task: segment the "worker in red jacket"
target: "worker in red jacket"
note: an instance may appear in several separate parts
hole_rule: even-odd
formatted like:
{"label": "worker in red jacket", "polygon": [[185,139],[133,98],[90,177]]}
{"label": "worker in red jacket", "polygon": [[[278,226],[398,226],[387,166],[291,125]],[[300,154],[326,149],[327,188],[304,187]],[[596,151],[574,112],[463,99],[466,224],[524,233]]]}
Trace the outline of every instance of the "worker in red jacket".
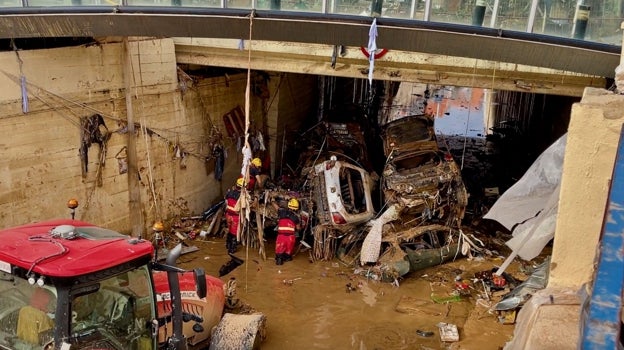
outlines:
{"label": "worker in red jacket", "polygon": [[238,226],[240,221],[239,212],[236,207],[241,194],[241,190],[244,183],[244,178],[238,178],[236,182],[236,186],[227,191],[225,198],[226,204],[226,210],[225,215],[228,228],[228,232],[226,236],[226,248],[228,253],[232,254],[236,252],[238,242],[237,241]]}
{"label": "worker in red jacket", "polygon": [[281,265],[285,262],[292,260],[292,254],[294,250],[297,232],[300,228],[301,221],[297,212],[299,209],[299,201],[293,198],[288,201],[287,209],[279,207],[276,202],[272,202],[278,211],[278,221],[276,245],[275,249],[276,255],[276,264]]}

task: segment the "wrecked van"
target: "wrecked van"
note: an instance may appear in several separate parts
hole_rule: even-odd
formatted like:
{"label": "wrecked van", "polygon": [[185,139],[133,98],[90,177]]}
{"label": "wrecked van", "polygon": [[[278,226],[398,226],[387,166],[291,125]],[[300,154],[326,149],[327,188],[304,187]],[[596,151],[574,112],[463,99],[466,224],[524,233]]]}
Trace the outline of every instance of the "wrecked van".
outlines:
{"label": "wrecked van", "polygon": [[382,175],[382,181],[383,191],[387,202],[398,203],[404,207],[402,214],[410,214],[416,216],[421,223],[429,221],[445,222],[447,226],[458,227],[463,217],[467,203],[468,195],[462,179],[461,172],[451,154],[440,149],[433,127],[433,118],[424,114],[404,117],[386,124],[382,130],[384,153],[387,158]]}

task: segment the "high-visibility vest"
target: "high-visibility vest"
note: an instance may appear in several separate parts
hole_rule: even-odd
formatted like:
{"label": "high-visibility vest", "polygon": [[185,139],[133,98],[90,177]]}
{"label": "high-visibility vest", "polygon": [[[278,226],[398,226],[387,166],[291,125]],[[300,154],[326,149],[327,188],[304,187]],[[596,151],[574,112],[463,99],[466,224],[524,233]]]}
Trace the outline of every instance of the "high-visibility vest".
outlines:
{"label": "high-visibility vest", "polygon": [[234,195],[230,195],[226,196],[226,213],[232,215],[239,215],[238,211],[236,209],[236,205],[238,201],[238,197],[237,199]]}
{"label": "high-visibility vest", "polygon": [[295,234],[296,226],[295,222],[292,219],[284,217],[285,218],[280,218],[278,222],[278,234],[290,235],[294,235]]}

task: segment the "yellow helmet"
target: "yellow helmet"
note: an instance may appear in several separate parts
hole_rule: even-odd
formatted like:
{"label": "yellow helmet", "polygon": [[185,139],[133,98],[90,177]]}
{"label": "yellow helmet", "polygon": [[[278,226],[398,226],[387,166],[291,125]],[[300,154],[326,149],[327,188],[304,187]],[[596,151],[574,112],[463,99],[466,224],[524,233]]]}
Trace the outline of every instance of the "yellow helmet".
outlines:
{"label": "yellow helmet", "polygon": [[244,183],[244,179],[241,177],[237,179],[236,184],[239,187],[243,187]]}
{"label": "yellow helmet", "polygon": [[299,201],[297,199],[293,198],[289,200],[288,204],[288,208],[292,209],[293,210],[298,210],[299,208]]}
{"label": "yellow helmet", "polygon": [[157,232],[162,232],[164,229],[164,224],[162,222],[158,221],[154,223],[152,229]]}
{"label": "yellow helmet", "polygon": [[78,203],[77,199],[73,198],[71,198],[67,203],[67,207],[71,209],[74,209],[78,207]]}
{"label": "yellow helmet", "polygon": [[251,163],[257,167],[261,167],[262,166],[262,162],[260,158],[253,158],[251,162]]}

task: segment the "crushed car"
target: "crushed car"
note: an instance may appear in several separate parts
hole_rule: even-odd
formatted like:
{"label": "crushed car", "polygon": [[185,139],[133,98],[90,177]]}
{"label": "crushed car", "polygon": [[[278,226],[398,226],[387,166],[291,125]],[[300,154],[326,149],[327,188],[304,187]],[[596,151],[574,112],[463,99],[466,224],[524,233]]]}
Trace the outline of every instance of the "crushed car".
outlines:
{"label": "crushed car", "polygon": [[[381,184],[387,207],[386,211],[377,219],[383,221],[372,224],[360,252],[360,264],[379,264],[380,275],[396,277],[404,275],[409,272],[438,264],[456,256],[460,249],[464,251],[471,248],[478,249],[478,245],[461,232],[461,225],[468,199],[468,194],[462,179],[461,171],[451,154],[441,149],[434,131],[433,117],[424,114],[407,116],[390,122],[382,128],[384,151],[387,160],[382,173]],[[393,222],[392,228],[383,230],[384,224]],[[462,247],[461,242],[466,242],[469,248]]]}
{"label": "crushed car", "polygon": [[418,224],[430,222],[443,222],[446,226],[457,227],[463,217],[468,198],[467,192],[462,179],[461,171],[450,153],[442,151],[439,146],[433,127],[433,118],[424,114],[405,117],[391,122],[385,125],[382,132],[382,136],[384,143],[384,154],[388,158],[382,174],[382,184],[386,201],[401,203],[404,207],[402,214],[410,214],[418,220]]}

